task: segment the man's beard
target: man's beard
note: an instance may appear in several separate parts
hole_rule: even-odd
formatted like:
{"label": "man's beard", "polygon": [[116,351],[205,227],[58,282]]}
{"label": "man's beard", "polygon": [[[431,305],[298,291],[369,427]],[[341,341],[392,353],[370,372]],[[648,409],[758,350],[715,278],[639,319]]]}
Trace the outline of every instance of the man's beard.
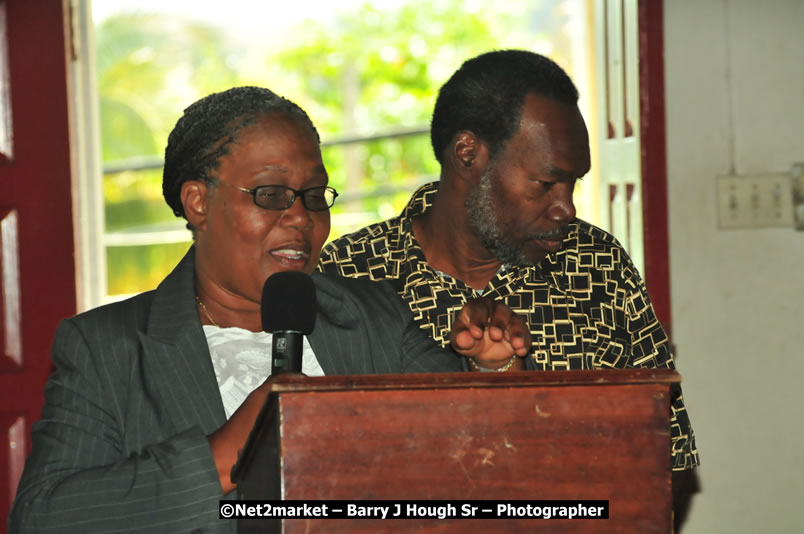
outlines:
{"label": "man's beard", "polygon": [[521,266],[532,266],[539,261],[527,257],[524,251],[526,242],[532,240],[551,240],[565,236],[569,225],[564,225],[561,229],[535,234],[527,237],[523,242],[515,243],[500,225],[495,208],[492,192],[491,166],[481,176],[479,183],[467,196],[465,201],[468,223],[478,239],[490,254],[506,265]]}

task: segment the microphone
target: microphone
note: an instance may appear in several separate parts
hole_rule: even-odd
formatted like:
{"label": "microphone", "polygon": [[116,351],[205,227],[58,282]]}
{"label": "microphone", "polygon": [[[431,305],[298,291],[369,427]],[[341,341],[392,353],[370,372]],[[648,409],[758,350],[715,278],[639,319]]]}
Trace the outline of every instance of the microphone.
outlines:
{"label": "microphone", "polygon": [[263,288],[261,306],[262,330],[272,334],[272,356],[271,375],[287,372],[301,373],[302,367],[303,336],[312,333],[315,324],[316,308],[316,300],[315,287],[311,277],[303,272],[283,271],[272,274],[266,281]]}

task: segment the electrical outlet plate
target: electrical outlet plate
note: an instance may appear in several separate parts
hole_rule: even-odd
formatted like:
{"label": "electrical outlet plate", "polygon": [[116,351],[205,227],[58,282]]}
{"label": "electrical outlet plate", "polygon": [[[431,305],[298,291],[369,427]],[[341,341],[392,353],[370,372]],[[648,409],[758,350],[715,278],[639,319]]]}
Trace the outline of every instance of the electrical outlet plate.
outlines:
{"label": "electrical outlet plate", "polygon": [[776,175],[732,176],[717,177],[718,225],[721,229],[787,227],[792,227],[794,219],[792,176],[785,174]]}
{"label": "electrical outlet plate", "polygon": [[804,162],[798,162],[793,164],[791,173],[792,177],[792,187],[794,226],[797,231],[804,231]]}

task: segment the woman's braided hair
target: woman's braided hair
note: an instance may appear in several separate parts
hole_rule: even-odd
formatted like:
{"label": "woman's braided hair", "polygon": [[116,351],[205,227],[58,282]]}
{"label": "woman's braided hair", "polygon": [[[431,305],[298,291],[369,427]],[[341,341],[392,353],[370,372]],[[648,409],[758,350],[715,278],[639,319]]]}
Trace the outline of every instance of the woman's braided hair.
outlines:
{"label": "woman's braided hair", "polygon": [[183,183],[189,180],[202,180],[215,184],[214,173],[221,157],[229,153],[229,146],[236,141],[238,133],[244,128],[254,123],[262,116],[273,113],[282,113],[298,117],[310,127],[320,142],[320,137],[306,112],[295,103],[265,88],[244,85],[208,95],[187,107],[169,135],[165,152],[163,176],[163,196],[176,216],[186,218],[180,196]]}

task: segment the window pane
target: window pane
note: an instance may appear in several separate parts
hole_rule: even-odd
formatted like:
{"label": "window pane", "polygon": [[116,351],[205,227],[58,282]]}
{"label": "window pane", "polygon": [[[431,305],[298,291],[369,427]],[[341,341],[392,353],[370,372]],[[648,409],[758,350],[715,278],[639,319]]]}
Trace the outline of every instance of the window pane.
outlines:
{"label": "window pane", "polygon": [[355,144],[328,146],[323,149],[323,158],[329,170],[331,184],[341,193],[332,211],[333,217],[330,238],[335,238],[366,225],[398,215],[409,200],[412,191],[422,184],[438,179],[439,169],[436,161],[432,156],[428,134],[418,134],[408,137],[385,139]]}
{"label": "window pane", "polygon": [[[160,229],[165,229],[165,223],[174,223],[167,225],[167,229],[180,228],[184,227],[184,222],[179,222],[165,202],[162,192],[162,175],[161,167],[157,169],[141,171],[127,171],[116,173],[107,173],[104,177],[105,211],[106,227],[108,233],[122,230],[141,231]],[[158,228],[153,227],[158,224]]]}
{"label": "window pane", "polygon": [[190,243],[175,243],[169,244],[134,246],[107,246],[107,273],[110,295],[122,295],[141,292],[153,289],[159,284],[166,274],[172,270],[189,248]]}

